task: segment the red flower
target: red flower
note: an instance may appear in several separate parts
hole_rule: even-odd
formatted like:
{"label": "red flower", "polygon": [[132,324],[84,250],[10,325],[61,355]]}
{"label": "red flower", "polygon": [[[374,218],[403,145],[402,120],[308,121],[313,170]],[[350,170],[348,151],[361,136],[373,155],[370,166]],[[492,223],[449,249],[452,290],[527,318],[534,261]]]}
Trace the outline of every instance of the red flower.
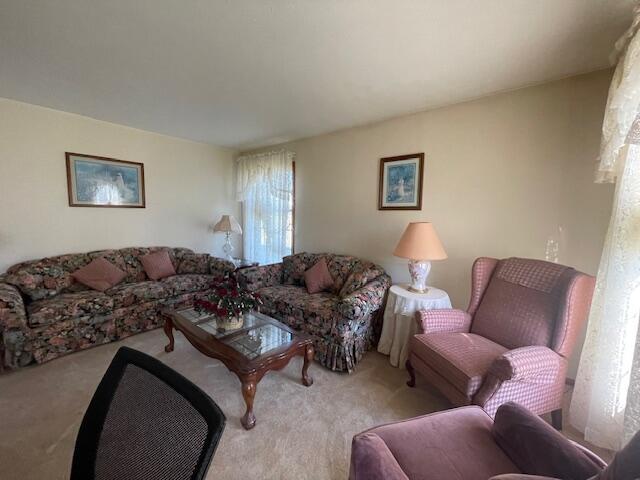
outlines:
{"label": "red flower", "polygon": [[223,308],[219,308],[221,309],[218,309],[217,314],[222,317],[226,317],[228,314],[228,313],[227,309]]}
{"label": "red flower", "polygon": [[227,295],[227,289],[223,287],[219,287],[218,289],[217,287],[216,293],[221,296],[223,296]]}

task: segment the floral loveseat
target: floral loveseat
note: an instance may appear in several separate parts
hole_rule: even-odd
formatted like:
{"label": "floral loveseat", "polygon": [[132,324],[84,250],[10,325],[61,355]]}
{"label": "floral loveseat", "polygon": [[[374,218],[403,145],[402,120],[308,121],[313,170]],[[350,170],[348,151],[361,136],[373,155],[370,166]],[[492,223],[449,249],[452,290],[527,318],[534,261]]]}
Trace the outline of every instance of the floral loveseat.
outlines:
{"label": "floral loveseat", "polygon": [[[238,272],[238,280],[242,286],[256,292],[264,302],[261,311],[276,318],[293,328],[310,334],[314,341],[316,360],[329,369],[351,372],[364,353],[377,343],[379,332],[379,322],[386,293],[391,283],[390,278],[382,268],[370,262],[351,256],[328,254],[299,253],[284,258],[282,263],[244,269]],[[326,259],[334,284],[333,291],[309,294],[304,285],[304,272],[322,258]]]}
{"label": "floral loveseat", "polygon": [[[167,306],[187,306],[192,304],[195,295],[209,288],[213,279],[234,270],[233,263],[204,254],[197,254],[185,248],[151,247],[98,251],[80,254],[71,254],[24,262],[11,267],[0,279],[0,350],[0,367],[17,368],[34,362],[42,363],[71,352],[112,341],[161,326],[160,310]],[[127,273],[123,281],[103,293],[89,288],[74,280],[72,273],[100,256]],[[177,274],[158,281],[149,280],[140,261],[140,257],[159,250],[167,250]]]}

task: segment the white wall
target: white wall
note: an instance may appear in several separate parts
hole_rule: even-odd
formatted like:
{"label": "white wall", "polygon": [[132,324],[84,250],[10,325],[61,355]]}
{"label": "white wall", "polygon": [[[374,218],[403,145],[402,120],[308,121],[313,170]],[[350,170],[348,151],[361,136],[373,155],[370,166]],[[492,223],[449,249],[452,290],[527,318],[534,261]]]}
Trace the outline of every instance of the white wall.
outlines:
{"label": "white wall", "polygon": [[[182,246],[222,256],[223,236],[210,233],[209,228],[222,214],[229,213],[239,216],[239,205],[233,199],[233,151],[99,121],[85,117],[0,98],[0,272],[18,261],[65,253],[82,252],[95,249],[157,245]],[[65,159],[65,151],[109,157],[145,163],[146,209],[68,207]]]}
{"label": "white wall", "polygon": [[[349,253],[367,258],[384,266],[396,282],[409,280],[405,261],[392,256],[393,249],[408,221],[433,220],[450,258],[434,264],[430,283],[448,291],[456,307],[466,307],[470,289],[470,267],[477,256],[544,258],[548,237],[561,240],[560,261],[592,274],[596,273],[610,212],[613,186],[593,184],[593,173],[598,152],[601,124],[611,72],[602,71],[547,84],[505,93],[439,109],[297,141],[269,148],[286,148],[296,152],[296,251]],[[377,211],[379,158],[416,152],[425,152],[423,211]],[[576,352],[569,374],[575,373],[578,356]]]}

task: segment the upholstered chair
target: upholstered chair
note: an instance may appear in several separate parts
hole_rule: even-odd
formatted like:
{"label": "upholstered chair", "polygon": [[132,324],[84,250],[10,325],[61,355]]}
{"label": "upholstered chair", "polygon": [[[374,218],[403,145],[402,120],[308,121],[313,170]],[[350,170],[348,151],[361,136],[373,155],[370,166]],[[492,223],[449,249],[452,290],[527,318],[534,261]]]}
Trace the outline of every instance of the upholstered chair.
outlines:
{"label": "upholstered chair", "polygon": [[554,427],[562,428],[562,400],[566,378],[567,364],[578,334],[588,315],[595,282],[594,277],[578,272],[572,268],[544,261],[516,258],[499,260],[492,258],[479,258],[473,263],[471,300],[466,311],[455,309],[423,310],[415,314],[419,332],[410,341],[407,369],[410,375],[409,386],[414,386],[416,371],[439,390],[456,406],[475,404],[481,406],[492,418],[500,405],[509,401],[515,401],[539,415],[551,412]]}

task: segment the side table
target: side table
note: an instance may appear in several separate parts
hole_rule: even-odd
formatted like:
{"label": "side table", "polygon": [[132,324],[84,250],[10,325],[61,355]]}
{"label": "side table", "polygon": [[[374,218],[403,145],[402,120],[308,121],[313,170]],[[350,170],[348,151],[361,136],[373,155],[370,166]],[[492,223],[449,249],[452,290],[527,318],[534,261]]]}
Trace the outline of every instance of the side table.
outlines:
{"label": "side table", "polygon": [[390,356],[390,362],[394,367],[404,366],[408,356],[408,344],[412,336],[419,331],[415,319],[415,312],[426,309],[436,309],[451,308],[451,303],[448,294],[443,290],[430,287],[426,293],[417,293],[409,291],[407,284],[393,285],[390,289],[383,320],[383,326],[378,348],[379,352]]}

